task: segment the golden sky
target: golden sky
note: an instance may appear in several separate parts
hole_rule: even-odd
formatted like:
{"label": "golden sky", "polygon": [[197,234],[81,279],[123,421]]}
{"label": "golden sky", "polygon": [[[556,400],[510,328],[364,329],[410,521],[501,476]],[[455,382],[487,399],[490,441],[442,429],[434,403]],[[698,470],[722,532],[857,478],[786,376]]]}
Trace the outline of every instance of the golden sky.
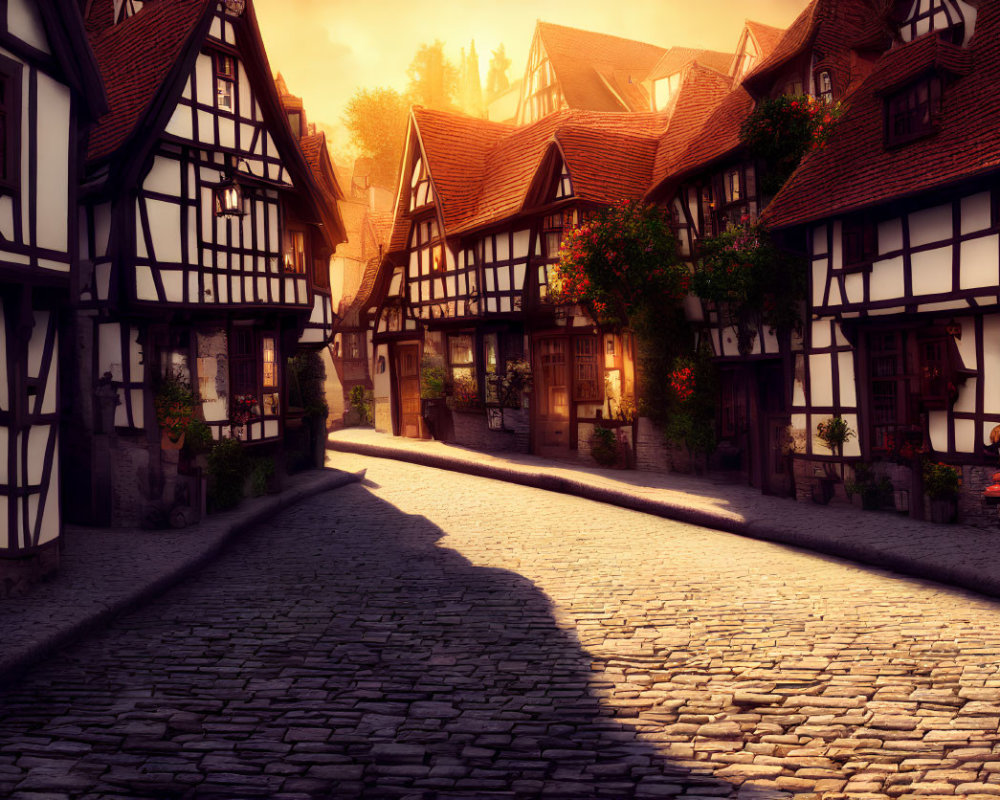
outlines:
{"label": "golden sky", "polygon": [[457,62],[460,49],[475,41],[484,83],[491,52],[502,42],[512,63],[508,76],[512,81],[522,77],[536,19],[606,33],[666,47],[684,46],[733,51],[746,18],[785,28],[807,4],[807,0],[595,0],[367,0],[253,0],[272,69],[283,74],[292,93],[303,97],[310,121],[339,125],[344,106],[356,89],[384,86],[405,90],[407,68],[420,44],[440,39],[445,43],[446,54]]}

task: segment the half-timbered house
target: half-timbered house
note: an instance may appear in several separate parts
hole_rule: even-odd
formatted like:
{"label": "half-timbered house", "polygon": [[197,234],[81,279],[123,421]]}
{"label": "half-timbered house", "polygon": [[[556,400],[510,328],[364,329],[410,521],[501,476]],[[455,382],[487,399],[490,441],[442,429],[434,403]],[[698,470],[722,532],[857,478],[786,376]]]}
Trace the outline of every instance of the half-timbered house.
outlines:
{"label": "half-timbered house", "polygon": [[521,90],[516,119],[518,124],[529,124],[562,109],[572,109],[613,112],[643,112],[651,109],[649,90],[644,81],[667,52],[664,48],[619,37],[538,21],[534,33]]}
{"label": "half-timbered house", "polygon": [[198,411],[216,439],[234,434],[252,444],[272,443],[279,457],[286,428],[301,409],[290,409],[285,362],[299,347],[322,347],[330,337],[329,257],[342,234],[339,216],[302,152],[277,95],[251,3],[240,0],[148,0],[144,4],[93,0],[86,4],[88,31],[109,95],[110,110],[89,138],[81,222],[82,257],[77,316],[78,474],[74,504],[91,521],[133,524],[148,512],[196,503],[172,477],[171,458],[163,453],[153,402],[157,384],[172,375],[190,383],[199,396]]}
{"label": "half-timbered house", "polygon": [[[680,94],[668,112],[604,113],[565,110],[519,128],[416,108],[411,117],[392,239],[372,296],[375,354],[374,384],[377,428],[408,436],[433,436],[493,449],[509,448],[568,458],[584,456],[593,426],[607,423],[624,402],[635,399],[636,357],[632,335],[626,330],[601,329],[579,309],[556,307],[546,301],[564,232],[597,210],[620,200],[641,198],[674,152],[681,151],[699,131],[705,115],[727,90],[726,77],[714,69],[698,66],[687,73]],[[497,381],[514,361],[529,361],[534,383],[532,394],[513,399],[497,397]],[[451,387],[450,413],[441,412],[442,403],[421,402],[421,374],[438,361],[445,385]],[[629,422],[626,438],[636,435]]]}
{"label": "half-timbered house", "polygon": [[76,209],[82,134],[107,105],[78,9],[71,0],[11,0],[0,5],[0,595],[19,591],[23,583],[54,568],[58,562],[58,543],[62,530],[60,468],[66,442],[60,436],[61,419],[72,397],[58,369],[64,352],[71,349],[65,335],[68,308],[76,276],[78,231]]}
{"label": "half-timbered house", "polygon": [[[764,190],[764,165],[749,154],[740,141],[740,128],[760,100],[788,94],[821,94],[828,103],[841,100],[870,68],[869,51],[859,44],[867,20],[862,0],[814,0],[780,36],[773,29],[748,21],[729,71],[727,93],[707,117],[700,132],[683,151],[674,153],[646,197],[670,205],[676,222],[681,255],[697,258],[698,242],[743,221],[755,222],[771,198]],[[740,469],[751,484],[771,493],[790,494],[794,484],[786,456],[791,397],[791,352],[801,345],[795,331],[777,332],[758,319],[735,321],[722,309],[706,302],[702,314],[703,331],[710,338],[719,369],[720,383],[718,432],[721,465]]]}
{"label": "half-timbered house", "polygon": [[[995,520],[995,509],[982,506],[981,489],[997,466],[996,444],[1000,437],[1000,307],[1000,191],[1000,128],[995,111],[1000,101],[1000,3],[953,0],[921,0],[887,5],[884,16],[871,19],[869,42],[887,49],[857,92],[828,145],[808,158],[766,211],[766,221],[775,227],[805,234],[810,262],[810,319],[803,351],[796,356],[791,416],[796,443],[795,465],[802,496],[808,498],[815,483],[844,473],[841,464],[876,461],[893,483],[900,508],[920,517],[924,512],[919,465],[921,453],[957,466],[965,473],[960,514],[968,521]],[[819,422],[840,415],[856,434],[837,452],[826,447],[816,435]]]}

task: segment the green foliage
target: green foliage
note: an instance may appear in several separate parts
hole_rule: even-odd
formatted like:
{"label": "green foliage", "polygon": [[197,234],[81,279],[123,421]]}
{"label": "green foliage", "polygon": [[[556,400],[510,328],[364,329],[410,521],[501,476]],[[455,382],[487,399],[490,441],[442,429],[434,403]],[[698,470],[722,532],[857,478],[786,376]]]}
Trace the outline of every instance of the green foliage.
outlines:
{"label": "green foliage", "polygon": [[249,469],[249,462],[242,442],[234,438],[223,438],[214,445],[207,457],[208,501],[210,511],[222,511],[236,507],[242,498],[245,484]]}
{"label": "green foliage", "polygon": [[668,406],[664,431],[668,442],[686,447],[690,454],[707,455],[714,451],[716,444],[716,406],[718,390],[718,380],[709,345],[705,345],[692,355],[679,357],[675,360],[669,379]]}
{"label": "green foliage", "polygon": [[421,361],[420,388],[420,395],[422,399],[434,399],[444,397],[446,393],[447,373],[443,357],[439,355],[424,354]]}
{"label": "green foliage", "polygon": [[741,352],[748,352],[753,342],[744,338],[756,332],[758,321],[778,330],[799,329],[802,323],[802,305],[807,289],[807,272],[804,260],[779,249],[774,244],[766,228],[746,220],[716,236],[703,238],[700,247],[700,256],[695,266],[692,287],[695,294],[705,300],[713,301],[728,313],[731,323],[738,327]]}
{"label": "green foliage", "polygon": [[824,145],[842,112],[839,104],[825,104],[810,95],[783,95],[777,98],[760,100],[741,127],[740,139],[753,156],[764,161],[767,168],[761,178],[761,191],[766,196],[774,196],[795,170],[801,160],[810,150]]}
{"label": "green foliage", "polygon": [[395,187],[399,167],[402,157],[410,103],[394,89],[381,87],[369,89],[358,89],[348,102],[343,122],[351,137],[351,142],[363,156],[371,159],[371,180],[375,185],[387,188]]}
{"label": "green foliage", "polygon": [[854,478],[845,482],[845,489],[849,497],[857,493],[861,496],[863,508],[870,510],[875,510],[887,504],[892,502],[893,488],[891,481],[884,475],[879,475],[872,464],[860,462],[853,466]]}
{"label": "green foliage", "polygon": [[203,421],[194,417],[186,428],[185,433],[184,450],[191,455],[196,455],[207,453],[214,444],[214,440],[211,428]]}
{"label": "green foliage", "polygon": [[666,306],[677,306],[688,291],[690,278],[687,267],[679,260],[669,212],[657,206],[634,201],[622,201],[602,210],[592,219],[570,232],[562,244],[551,301],[581,303],[595,319],[604,324],[627,325],[645,309],[661,310]]}
{"label": "green foliage", "polygon": [[961,474],[958,468],[939,462],[926,461],[923,468],[923,482],[924,490],[928,497],[939,500],[956,498],[961,484]]}
{"label": "green foliage", "polygon": [[362,385],[355,385],[350,391],[349,396],[349,400],[351,407],[358,415],[361,424],[366,425],[372,424],[373,420],[373,401],[372,392],[368,390]]}
{"label": "green foliage", "polygon": [[317,352],[305,352],[288,359],[288,374],[289,406],[302,408],[305,416],[326,419],[328,412],[325,396],[325,369],[321,358]]}
{"label": "green foliage", "polygon": [[854,436],[854,432],[843,418],[838,415],[822,421],[817,424],[817,436],[823,443],[826,448],[833,451],[844,444]]}
{"label": "green foliage", "polygon": [[605,467],[615,466],[618,462],[620,454],[619,442],[615,431],[609,428],[598,426],[595,427],[589,442],[591,455],[598,464]]}
{"label": "green foliage", "polygon": [[194,417],[194,410],[197,403],[197,398],[190,385],[177,374],[169,373],[158,382],[154,398],[154,406],[158,425],[175,442],[184,434]]}
{"label": "green foliage", "polygon": [[250,492],[252,497],[259,497],[267,494],[271,487],[272,481],[275,475],[276,469],[274,460],[270,457],[261,457],[253,460],[251,465],[249,474],[250,480]]}

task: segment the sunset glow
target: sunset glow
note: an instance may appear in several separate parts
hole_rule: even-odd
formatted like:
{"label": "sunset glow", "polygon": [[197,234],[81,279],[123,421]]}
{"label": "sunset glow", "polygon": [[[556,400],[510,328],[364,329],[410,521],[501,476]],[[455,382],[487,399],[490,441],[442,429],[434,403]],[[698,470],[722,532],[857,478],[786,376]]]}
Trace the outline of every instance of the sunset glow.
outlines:
{"label": "sunset glow", "polygon": [[407,83],[406,70],[420,44],[441,39],[450,58],[457,61],[461,50],[474,40],[484,80],[492,51],[502,43],[512,63],[508,76],[511,81],[521,79],[536,20],[540,20],[611,34],[666,47],[684,46],[733,51],[746,18],[785,28],[806,5],[805,0],[768,0],[751,4],[734,0],[707,0],[696,5],[678,0],[633,0],[623,5],[594,0],[511,0],[507,2],[451,2],[444,0],[385,0],[369,3],[334,0],[256,0],[255,6],[272,70],[282,72],[292,92],[303,97],[311,121],[339,127],[345,104],[357,88],[385,86],[404,91]]}

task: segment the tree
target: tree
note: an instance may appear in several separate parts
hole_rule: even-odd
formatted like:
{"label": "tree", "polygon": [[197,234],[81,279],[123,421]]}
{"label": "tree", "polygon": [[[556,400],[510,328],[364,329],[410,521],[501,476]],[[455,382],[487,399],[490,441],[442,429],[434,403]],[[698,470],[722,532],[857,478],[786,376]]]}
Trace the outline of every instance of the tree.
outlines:
{"label": "tree", "polygon": [[406,97],[411,103],[433,109],[447,111],[454,110],[459,90],[460,73],[458,68],[444,56],[443,42],[437,40],[432,44],[421,44],[407,70],[409,81]]}
{"label": "tree", "polygon": [[372,182],[379,186],[394,188],[404,144],[409,107],[408,102],[395,90],[388,88],[375,88],[357,90],[347,105],[344,122],[351,135],[352,142],[362,154],[372,159]]}
{"label": "tree", "polygon": [[508,89],[510,85],[507,72],[513,62],[506,56],[504,45],[501,43],[497,49],[492,52],[493,56],[490,62],[487,80],[487,88],[486,92],[487,102],[491,101]]}

